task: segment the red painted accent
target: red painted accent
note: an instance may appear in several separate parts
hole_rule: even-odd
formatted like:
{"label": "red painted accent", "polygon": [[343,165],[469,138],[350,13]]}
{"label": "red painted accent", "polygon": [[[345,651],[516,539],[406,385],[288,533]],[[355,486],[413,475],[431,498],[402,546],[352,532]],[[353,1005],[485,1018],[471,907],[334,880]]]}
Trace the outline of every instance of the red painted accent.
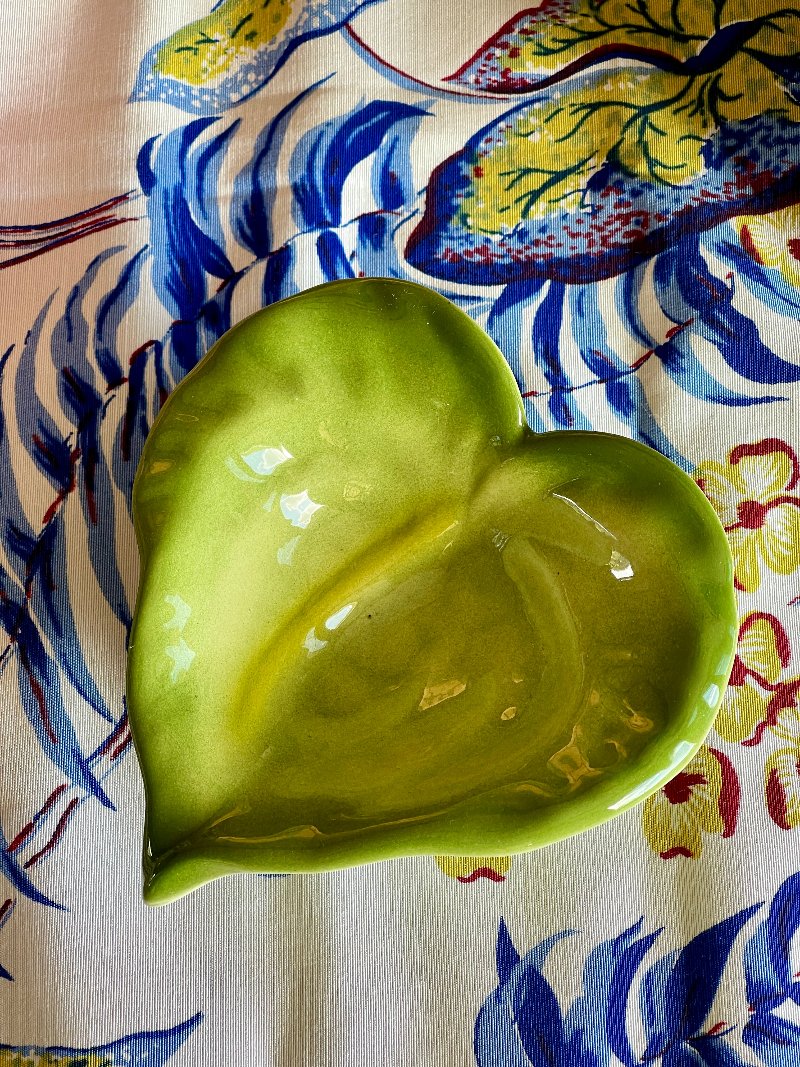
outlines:
{"label": "red painted accent", "polygon": [[790,256],[796,260],[800,260],[800,239],[794,238],[788,240],[787,246]]}
{"label": "red painted accent", "polygon": [[107,755],[112,749],[116,747],[120,740],[126,733],[128,729],[128,723],[127,716],[125,713],[121,718],[98,751],[97,755],[101,757]]}
{"label": "red painted accent", "polygon": [[430,83],[411,75],[400,68],[388,62],[366,43],[348,23],[344,28],[346,33],[354,43],[381,66],[397,74],[420,87],[453,96],[462,98],[496,100],[503,94],[493,94],[486,92],[472,92],[455,90],[442,85]]}
{"label": "red painted accent", "polygon": [[26,869],[32,867],[48,854],[55,846],[62,835],[72,814],[78,806],[79,802],[78,798],[73,798],[62,814],[51,837],[45,846],[26,861],[22,866]]}
{"label": "red painted accent", "polygon": [[75,234],[56,239],[49,243],[33,251],[11,258],[0,263],[0,270],[22,263],[93,234],[130,222],[140,221],[140,216],[111,219],[106,221],[100,220]]}
{"label": "red painted accent", "polygon": [[[791,656],[791,650],[788,636],[780,621],[772,614],[760,611],[755,611],[748,614],[743,621],[739,630],[739,642],[742,638],[756,622],[762,620],[767,622],[774,634],[776,648],[781,664],[784,668],[788,666]],[[757,678],[764,687],[774,691],[777,685],[771,684],[761,677],[757,672],[747,669],[747,673]]]}
{"label": "red painted accent", "polygon": [[118,758],[129,747],[132,742],[132,738],[129,732],[119,744],[115,747],[110,756],[112,761]]}
{"label": "red painted accent", "polygon": [[475,870],[466,876],[457,876],[457,880],[463,884],[472,883],[482,878],[498,883],[505,881],[506,877],[489,867],[480,867]]}
{"label": "red painted accent", "polygon": [[730,838],[735,831],[737,825],[741,794],[741,789],[736,769],[728,757],[718,749],[709,746],[709,751],[717,760],[721,768],[722,782],[718,805],[723,824],[722,838]]}
{"label": "red painted accent", "polygon": [[707,778],[701,774],[693,774],[685,772],[681,772],[663,787],[663,792],[670,804],[674,805],[688,802],[692,794],[692,788],[696,785],[707,785]]}
{"label": "red painted accent", "polygon": [[706,1036],[714,1036],[718,1034],[728,1026],[727,1021],[721,1021],[713,1025],[706,1033]]}
{"label": "red painted accent", "polygon": [[740,235],[741,243],[746,252],[758,263],[763,265],[763,261],[752,238],[749,228],[746,225],[742,227]]}
{"label": "red painted accent", "polygon": [[45,696],[39,681],[34,676],[25,650],[20,645],[20,659],[38,707],[40,718],[49,739],[54,745],[58,745],[58,739],[55,734],[47,709]]}
{"label": "red painted accent", "polygon": [[4,921],[14,906],[14,900],[11,898],[7,898],[0,908],[0,927],[2,927]]}
{"label": "red painted accent", "polygon": [[35,823],[51,808],[57,799],[67,788],[66,784],[61,784],[53,791],[37,814],[16,836],[8,846],[7,851],[12,852],[16,851],[30,835],[35,827]]}
{"label": "red painted accent", "polygon": [[25,233],[57,229],[72,223],[91,218],[133,198],[138,198],[139,194],[134,189],[125,193],[120,194],[92,207],[72,215],[42,223],[15,226],[11,225],[0,225],[0,233]]}
{"label": "red painted accent", "polygon": [[794,450],[785,442],[776,438],[766,438],[756,443],[750,444],[744,444],[737,446],[730,452],[729,461],[731,465],[737,465],[745,457],[770,455],[775,452],[781,452],[790,459],[792,466],[792,472],[790,479],[785,488],[792,491],[800,482],[800,462]]}
{"label": "red painted accent", "polygon": [[660,853],[660,858],[667,860],[681,856],[688,858],[692,858],[693,854],[686,846],[676,846]]}
{"label": "red painted accent", "polygon": [[766,801],[769,814],[778,827],[785,830],[792,830],[791,826],[787,820],[787,803],[785,790],[774,767],[770,772],[766,786]]}

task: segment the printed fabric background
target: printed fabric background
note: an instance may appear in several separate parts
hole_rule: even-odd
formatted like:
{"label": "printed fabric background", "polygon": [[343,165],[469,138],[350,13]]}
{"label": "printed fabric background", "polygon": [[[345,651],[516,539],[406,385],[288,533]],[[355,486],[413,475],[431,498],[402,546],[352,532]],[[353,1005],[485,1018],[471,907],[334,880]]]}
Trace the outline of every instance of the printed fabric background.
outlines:
{"label": "printed fabric background", "polygon": [[[800,6],[781,0],[517,0],[221,0],[66,1],[57,6],[8,0],[0,9],[0,625],[0,1067],[410,1064],[490,1067],[789,1066],[800,1062]],[[534,430],[592,428],[637,437],[688,470],[716,508],[731,540],[740,608],[738,657],[715,730],[690,766],[643,806],[582,837],[523,856],[399,860],[327,875],[229,878],[159,911],[140,903],[142,789],[125,718],[124,663],[138,570],[130,513],[131,483],[146,431],[170,390],[229,326],[263,305],[328,279],[382,275],[420,281],[448,297],[489,330],[517,377]]]}

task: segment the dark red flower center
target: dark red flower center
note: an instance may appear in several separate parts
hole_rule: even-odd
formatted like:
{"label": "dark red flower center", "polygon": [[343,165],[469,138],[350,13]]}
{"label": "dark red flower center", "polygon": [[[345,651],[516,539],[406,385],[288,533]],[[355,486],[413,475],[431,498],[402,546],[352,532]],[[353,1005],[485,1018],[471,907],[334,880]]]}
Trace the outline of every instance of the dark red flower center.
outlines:
{"label": "dark red flower center", "polygon": [[767,512],[769,510],[768,506],[757,501],[747,500],[739,503],[737,510],[739,525],[747,529],[757,529],[763,526]]}
{"label": "dark red flower center", "polygon": [[793,259],[800,260],[800,239],[796,238],[788,240],[788,250]]}
{"label": "dark red flower center", "polygon": [[681,772],[663,788],[663,792],[671,805],[686,803],[691,798],[693,786],[708,784],[705,775]]}

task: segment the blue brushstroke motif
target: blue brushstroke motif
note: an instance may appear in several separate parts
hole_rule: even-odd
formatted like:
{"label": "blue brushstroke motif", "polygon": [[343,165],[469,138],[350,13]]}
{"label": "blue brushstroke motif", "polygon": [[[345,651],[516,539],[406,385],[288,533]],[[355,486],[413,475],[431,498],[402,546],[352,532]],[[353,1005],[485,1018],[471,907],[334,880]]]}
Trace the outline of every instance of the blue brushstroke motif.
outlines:
{"label": "blue brushstroke motif", "polygon": [[[201,174],[211,166],[213,178],[227,143],[235,131],[236,123],[230,125],[207,144],[200,137],[217,119],[204,117],[168,134],[159,141],[151,139],[139,153],[139,173],[144,175],[152,235],[152,283],[159,298],[174,318],[183,321],[192,320],[210,295],[209,278],[226,279],[234,273],[224,250],[214,182],[204,185]],[[187,371],[197,360],[190,361],[182,368]]]}
{"label": "blue brushstroke motif", "polygon": [[231,227],[239,243],[261,260],[272,251],[273,243],[272,214],[278,189],[277,172],[279,154],[285,140],[290,122],[301,104],[329,79],[321,79],[296,96],[267,124],[255,140],[252,158],[234,179],[231,212]]}
{"label": "blue brushstroke motif", "polygon": [[659,1067],[747,1067],[732,1041],[737,1037],[768,1067],[787,1067],[800,1044],[800,1026],[770,1010],[796,997],[800,983],[790,975],[789,950],[800,927],[800,877],[799,873],[786,880],[774,896],[768,915],[751,935],[743,958],[748,990],[761,990],[762,1004],[742,1005],[737,1020],[713,1019],[712,1010],[736,940],[762,906],[755,903],[701,932],[683,947],[660,956],[641,974],[637,1007],[647,1046],[635,1049],[628,1031],[635,988],[641,970],[663,930],[644,933],[641,918],[616,937],[603,942],[587,953],[579,992],[569,985],[570,1002],[564,1005],[543,972],[548,955],[557,942],[576,933],[569,929],[553,935],[522,956],[515,946],[505,921],[500,920],[496,943],[497,988],[486,998],[477,1015],[474,1032],[474,1051],[478,1067],[632,1067],[644,1062]]}
{"label": "blue brushstroke motif", "polygon": [[[342,194],[345,181],[360,162],[375,154],[388,135],[397,138],[396,127],[406,125],[405,138],[418,129],[420,120],[430,113],[422,108],[396,102],[374,101],[354,108],[345,118],[325,122],[311,129],[301,139],[291,159],[292,189],[294,197],[293,214],[298,228],[303,229],[339,226],[342,222]],[[395,159],[395,164],[400,167],[401,157]]]}
{"label": "blue brushstroke motif", "polygon": [[[570,320],[572,333],[584,362],[593,376],[592,385],[602,383],[609,407],[629,429],[632,437],[661,452],[684,469],[689,469],[691,464],[671,443],[655,419],[642,383],[625,360],[616,350],[615,342],[606,327],[598,302],[599,294],[596,286],[574,286],[569,289]],[[653,354],[657,356],[657,348],[653,348]]]}
{"label": "blue brushstroke motif", "polygon": [[[743,379],[756,383],[773,385],[800,381],[800,364],[786,362],[761,341],[755,322],[734,307],[734,288],[712,275],[700,251],[700,234],[685,238],[676,248],[659,256],[656,262],[654,276],[656,293],[662,308],[676,322],[695,316],[696,332],[715,347],[726,364]],[[727,404],[759,402],[755,398],[737,399],[711,395],[706,399]]]}
{"label": "blue brushstroke motif", "polygon": [[182,1023],[167,1030],[144,1031],[120,1038],[110,1043],[89,1048],[79,1048],[60,1046],[16,1046],[0,1044],[0,1054],[9,1053],[19,1057],[20,1063],[51,1065],[55,1067],[81,1067],[90,1061],[102,1063],[104,1067],[161,1067],[169,1061],[198,1027],[203,1018],[202,1013],[198,1013]]}
{"label": "blue brushstroke motif", "polygon": [[800,1026],[774,1013],[791,1001],[800,1006],[800,981],[793,972],[791,956],[792,943],[800,928],[800,874],[795,874],[786,880],[775,895],[766,918],[758,926],[746,945],[743,962],[747,993],[750,1004],[750,1016],[742,1034],[743,1042],[754,1050],[769,1067],[783,1067],[791,1049],[800,1058]]}
{"label": "blue brushstroke motif", "polygon": [[[83,305],[100,269],[122,249],[117,247],[107,250],[92,261],[80,282],[70,292],[64,312],[51,333],[51,358],[58,373],[59,395],[62,411],[73,425],[80,461],[77,472],[77,487],[88,535],[89,557],[101,591],[123,625],[130,626],[131,609],[113,548],[116,523],[116,510],[109,469],[101,445],[100,436],[109,386],[122,384],[123,377],[120,355],[117,350],[115,320],[117,324],[127,308],[125,301],[134,299],[137,294],[144,257],[141,251],[122,267],[119,278],[101,300],[94,339],[83,311]],[[96,367],[103,375],[103,381],[97,382]],[[113,382],[107,382],[106,373],[111,376]]]}
{"label": "blue brushstroke motif", "polygon": [[35,903],[56,909],[63,910],[63,906],[50,899],[37,888],[28,875],[9,850],[7,840],[0,825],[0,873],[18,893]]}
{"label": "blue brushstroke motif", "polygon": [[648,1041],[644,1054],[645,1059],[664,1054],[671,1047],[700,1038],[702,1028],[707,1018],[734,942],[743,927],[761,905],[754,905],[719,923],[693,938],[681,951],[665,974],[659,973],[659,979],[667,979],[659,991],[659,998],[651,995],[650,1005],[645,1022]]}
{"label": "blue brushstroke motif", "polygon": [[287,23],[273,39],[259,43],[253,48],[244,50],[231,71],[199,87],[159,71],[157,66],[160,53],[169,42],[169,37],[153,46],[142,60],[130,98],[131,102],[151,101],[168,104],[198,115],[215,115],[232,107],[240,105],[262,89],[277,73],[297,48],[307,41],[336,32],[359,12],[384,0],[307,0],[294,4]]}

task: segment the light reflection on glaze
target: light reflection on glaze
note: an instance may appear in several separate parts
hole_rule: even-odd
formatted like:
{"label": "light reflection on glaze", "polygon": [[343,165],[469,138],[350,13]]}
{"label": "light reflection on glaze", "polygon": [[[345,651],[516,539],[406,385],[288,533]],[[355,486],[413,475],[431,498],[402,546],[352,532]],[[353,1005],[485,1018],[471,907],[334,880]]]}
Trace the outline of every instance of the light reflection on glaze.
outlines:
{"label": "light reflection on glaze", "polygon": [[287,566],[291,565],[294,553],[300,541],[300,535],[296,535],[278,549],[276,555],[277,561],[280,565]]}
{"label": "light reflection on glaze", "polygon": [[315,513],[325,506],[310,499],[307,489],[299,493],[289,494],[283,494],[280,498],[280,509],[283,515],[292,525],[303,529],[307,528]]}
{"label": "light reflection on glaze", "polygon": [[294,458],[290,452],[282,445],[278,448],[270,447],[255,449],[241,455],[241,458],[255,474],[265,476],[272,475],[279,466]]}

